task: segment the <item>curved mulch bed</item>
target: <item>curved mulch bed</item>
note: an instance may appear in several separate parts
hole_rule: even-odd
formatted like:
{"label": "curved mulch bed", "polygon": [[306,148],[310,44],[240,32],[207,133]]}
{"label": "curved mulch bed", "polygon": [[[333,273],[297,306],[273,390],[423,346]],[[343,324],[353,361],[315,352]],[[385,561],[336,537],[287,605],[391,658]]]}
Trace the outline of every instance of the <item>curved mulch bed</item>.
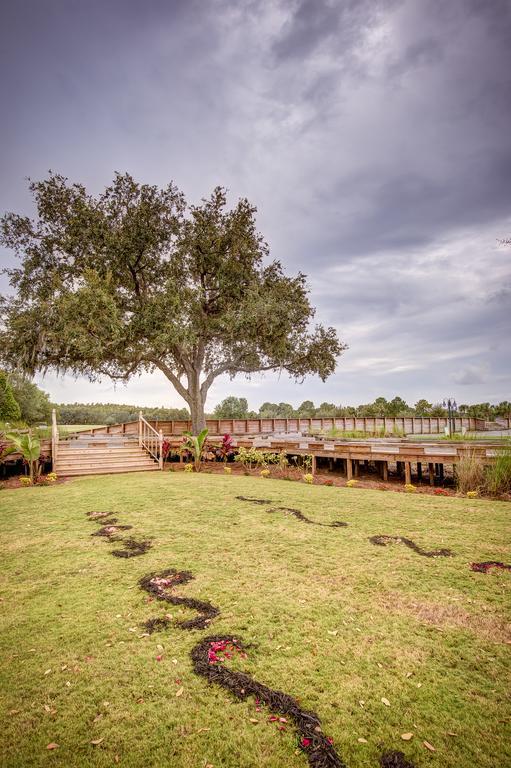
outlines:
{"label": "curved mulch bed", "polygon": [[[173,605],[183,606],[197,611],[199,615],[196,618],[177,622],[177,625],[183,629],[191,630],[198,629],[205,629],[214,617],[218,616],[221,611],[209,602],[175,595],[167,591],[175,586],[187,583],[194,578],[190,571],[183,571],[179,572],[174,569],[169,569],[149,574],[140,579],[139,586],[157,599],[165,601]],[[151,619],[143,625],[150,633],[164,628],[170,623],[170,619]]]}
{"label": "curved mulch bed", "polygon": [[316,713],[302,709],[296,700],[287,694],[270,688],[256,681],[248,674],[232,670],[211,659],[212,647],[218,644],[227,644],[241,650],[245,647],[241,641],[231,636],[210,636],[201,640],[191,651],[194,672],[212,683],[219,685],[241,700],[245,700],[249,696],[253,696],[266,705],[270,711],[291,719],[299,732],[300,738],[299,746],[307,755],[311,768],[346,768],[329,739],[323,734],[320,720]]}
{"label": "curved mulch bed", "polygon": [[507,564],[497,561],[488,561],[486,562],[476,563],[472,563],[470,567],[471,570],[476,572],[487,573],[493,568],[495,568],[503,570],[507,570],[511,571],[511,565]]}
{"label": "curved mulch bed", "polygon": [[381,768],[415,768],[414,764],[407,760],[403,752],[399,751],[386,751],[380,756],[379,761]]}
{"label": "curved mulch bed", "polygon": [[423,549],[412,540],[405,537],[380,535],[369,537],[368,540],[373,544],[379,546],[386,546],[393,543],[403,543],[418,554],[422,556],[431,558],[440,557],[450,557],[455,555],[450,549],[443,549],[428,551]]}
{"label": "curved mulch bed", "polygon": [[130,558],[142,555],[152,548],[152,544],[150,540],[144,540],[140,541],[133,538],[128,538],[126,539],[121,539],[124,549],[114,550],[110,553],[113,555],[120,558]]}
{"label": "curved mulch bed", "polygon": [[266,510],[270,513],[278,511],[282,511],[286,514],[292,515],[301,521],[310,524],[326,527],[347,527],[349,523],[341,521],[335,521],[329,524],[317,522],[312,520],[307,517],[299,510],[291,508],[283,507],[276,507]]}
{"label": "curved mulch bed", "polygon": [[109,538],[115,537],[118,532],[125,530],[130,530],[134,526],[128,525],[109,524],[102,527],[92,534],[92,536],[100,536],[104,537]]}
{"label": "curved mulch bed", "polygon": [[273,500],[263,499],[259,499],[251,497],[239,496],[234,497],[238,500],[240,500],[250,502],[259,505],[264,505],[271,504]]}
{"label": "curved mulch bed", "polygon": [[102,520],[105,518],[110,518],[111,512],[101,511],[90,511],[86,513],[87,517],[92,521]]}

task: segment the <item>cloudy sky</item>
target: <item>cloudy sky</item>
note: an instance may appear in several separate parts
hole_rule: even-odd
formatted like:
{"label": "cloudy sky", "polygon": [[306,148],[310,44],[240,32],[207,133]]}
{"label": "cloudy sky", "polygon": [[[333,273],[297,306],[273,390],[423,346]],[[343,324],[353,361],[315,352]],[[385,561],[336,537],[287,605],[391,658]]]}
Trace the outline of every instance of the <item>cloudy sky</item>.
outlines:
{"label": "cloudy sky", "polygon": [[[340,359],[337,371],[325,384],[312,378],[298,386],[284,376],[218,381],[211,391],[208,409],[230,393],[247,397],[254,408],[266,400],[299,403],[304,399],[354,404],[399,394],[412,403],[424,396],[435,402],[453,394],[459,402],[511,400],[511,249],[499,245],[499,238],[511,237],[511,2],[505,0],[108,0],[2,0],[0,26],[2,89],[0,211],[32,212],[25,178],[42,179],[50,167],[98,193],[117,171],[130,171],[139,181],[164,185],[172,179],[195,202],[219,183],[229,188],[231,201],[246,195],[258,208],[258,224],[276,258],[291,272],[301,269],[308,275],[318,321],[334,325],[351,349]],[[127,387],[47,376],[42,384],[56,401],[110,401],[155,405],[183,405],[162,375],[136,377]],[[10,253],[0,252],[2,264],[13,263]]]}

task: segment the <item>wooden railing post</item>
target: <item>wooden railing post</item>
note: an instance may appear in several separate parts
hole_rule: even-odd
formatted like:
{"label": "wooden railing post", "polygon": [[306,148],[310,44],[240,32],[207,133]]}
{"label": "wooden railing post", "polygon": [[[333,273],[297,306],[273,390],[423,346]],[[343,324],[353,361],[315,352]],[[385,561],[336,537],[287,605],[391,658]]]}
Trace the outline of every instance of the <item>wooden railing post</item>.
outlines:
{"label": "wooden railing post", "polygon": [[140,410],[139,414],[138,433],[138,437],[139,447],[142,447],[142,427],[143,423],[142,418],[142,413]]}
{"label": "wooden railing post", "polygon": [[159,459],[159,466],[160,470],[163,470],[163,432],[160,428],[159,433],[159,453],[158,451]]}
{"label": "wooden railing post", "polygon": [[58,439],[59,439],[57,422],[56,415],[56,410],[52,408],[52,470],[55,471],[56,463],[57,459],[58,445]]}

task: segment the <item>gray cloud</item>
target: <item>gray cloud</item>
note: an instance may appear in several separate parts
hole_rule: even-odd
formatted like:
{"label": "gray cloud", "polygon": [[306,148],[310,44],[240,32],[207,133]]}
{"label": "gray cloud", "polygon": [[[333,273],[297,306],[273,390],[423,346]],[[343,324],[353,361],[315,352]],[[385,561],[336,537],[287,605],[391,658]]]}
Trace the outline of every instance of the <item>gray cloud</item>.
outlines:
{"label": "gray cloud", "polygon": [[[510,399],[510,251],[497,245],[497,238],[511,236],[511,5],[505,0],[430,0],[304,0],[184,1],[45,2],[8,0],[1,5],[0,42],[4,114],[0,129],[0,210],[31,211],[24,177],[40,178],[52,167],[98,192],[117,170],[128,170],[143,181],[162,184],[172,179],[195,201],[218,183],[226,184],[233,200],[244,194],[259,206],[259,224],[275,256],[290,270],[302,269],[309,274],[319,319],[336,325],[351,346],[335,375],[325,385],[312,380],[299,388],[281,376],[217,383],[211,403],[236,390],[255,403],[274,398],[277,381],[280,400],[363,401],[381,394],[442,399],[446,388],[462,385],[465,399]],[[56,397],[178,403],[162,379],[144,377],[121,389],[47,380]]]}

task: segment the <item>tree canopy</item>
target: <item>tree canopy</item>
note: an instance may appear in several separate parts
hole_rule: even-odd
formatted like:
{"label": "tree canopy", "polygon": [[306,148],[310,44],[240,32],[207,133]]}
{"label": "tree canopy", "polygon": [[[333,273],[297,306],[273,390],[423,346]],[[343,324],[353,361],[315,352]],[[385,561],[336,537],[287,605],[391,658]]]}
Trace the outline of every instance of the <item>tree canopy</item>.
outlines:
{"label": "tree canopy", "polygon": [[38,212],[34,219],[12,213],[3,216],[0,241],[20,257],[21,265],[8,271],[14,296],[2,298],[1,356],[6,364],[31,374],[49,369],[87,376],[92,380],[102,376],[125,380],[136,373],[160,369],[190,408],[194,433],[204,427],[204,406],[210,386],[219,375],[252,374],[259,371],[283,370],[298,380],[315,373],[324,381],[335,369],[338,358],[345,348],[333,328],[313,324],[314,310],[309,301],[305,275],[287,276],[278,260],[270,261],[268,247],[255,227],[256,208],[243,198],[229,211],[224,188],[218,187],[198,205],[189,205],[173,183],[162,189],[137,182],[128,174],[118,174],[102,194],[93,198],[81,184],[71,184],[63,176],[51,173],[46,180],[29,183]]}

